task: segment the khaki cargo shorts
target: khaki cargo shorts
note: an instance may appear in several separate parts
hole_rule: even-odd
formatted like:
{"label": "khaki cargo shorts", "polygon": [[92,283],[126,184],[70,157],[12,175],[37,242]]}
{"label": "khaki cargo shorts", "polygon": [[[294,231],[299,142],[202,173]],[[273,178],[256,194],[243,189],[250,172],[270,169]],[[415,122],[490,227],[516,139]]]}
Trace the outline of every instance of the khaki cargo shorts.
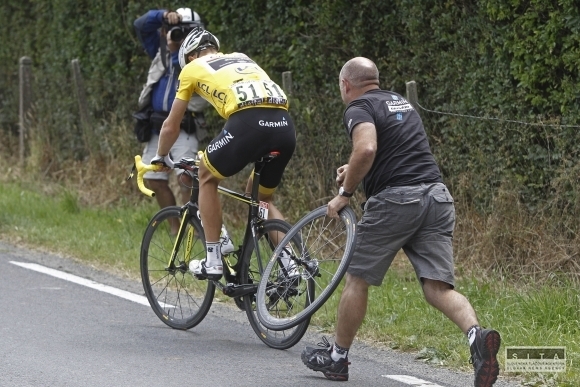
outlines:
{"label": "khaki cargo shorts", "polygon": [[445,282],[454,287],[454,268],[452,243],[455,220],[455,212],[453,199],[445,185],[440,182],[413,186],[388,187],[368,200],[365,205],[364,214],[358,225],[355,251],[347,273],[361,278],[371,285],[380,286],[398,250],[403,249],[412,264],[419,279],[425,278]]}

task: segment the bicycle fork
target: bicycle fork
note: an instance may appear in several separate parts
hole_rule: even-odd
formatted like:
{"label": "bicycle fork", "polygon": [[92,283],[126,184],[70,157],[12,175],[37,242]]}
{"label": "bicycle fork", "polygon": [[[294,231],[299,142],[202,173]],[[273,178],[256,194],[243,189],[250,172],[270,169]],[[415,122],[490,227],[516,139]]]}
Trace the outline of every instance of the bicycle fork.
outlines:
{"label": "bicycle fork", "polygon": [[[174,263],[179,251],[180,241],[182,240],[187,222],[186,220],[189,213],[189,209],[185,208],[181,217],[179,230],[177,234],[167,266],[170,269],[174,267]],[[194,230],[192,226],[188,231],[186,242],[186,252],[185,257],[189,257],[193,246]],[[188,264],[188,261],[183,263]]]}

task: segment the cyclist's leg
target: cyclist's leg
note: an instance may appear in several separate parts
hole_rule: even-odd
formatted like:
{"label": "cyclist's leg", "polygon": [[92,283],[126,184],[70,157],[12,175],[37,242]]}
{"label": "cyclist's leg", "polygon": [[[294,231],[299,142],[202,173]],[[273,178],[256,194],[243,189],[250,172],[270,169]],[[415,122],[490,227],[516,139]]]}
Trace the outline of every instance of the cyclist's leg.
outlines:
{"label": "cyclist's leg", "polygon": [[269,209],[268,218],[284,220],[284,216],[273,203],[274,192],[280,183],[284,172],[294,152],[296,145],[296,135],[294,125],[287,111],[280,109],[269,109],[266,121],[274,123],[279,122],[285,123],[285,126],[275,127],[270,127],[264,134],[264,142],[269,151],[274,151],[279,152],[279,155],[264,166],[261,173],[259,192],[259,200],[267,202]]}
{"label": "cyclist's leg", "polygon": [[254,161],[248,151],[256,143],[255,138],[249,138],[247,129],[243,120],[231,118],[242,114],[238,112],[230,117],[220,134],[211,141],[205,150],[199,170],[199,205],[201,218],[205,232],[207,253],[205,262],[195,262],[189,265],[194,274],[204,273],[203,265],[207,269],[206,272],[221,276],[222,271],[221,262],[221,256],[220,235],[222,227],[222,213],[221,202],[218,195],[218,186],[220,181],[241,171],[249,162]]}
{"label": "cyclist's leg", "polygon": [[207,166],[205,156],[199,168],[199,201],[200,213],[205,233],[206,241],[211,243],[219,240],[222,222],[222,214],[221,203],[218,196],[218,187],[219,183],[223,178],[216,177],[212,171]]}
{"label": "cyclist's leg", "polygon": [[[277,109],[273,109],[269,112],[268,122],[284,122],[288,126],[274,127],[270,128],[265,139],[267,145],[270,151],[276,151],[280,154],[265,165],[261,172],[259,191],[258,197],[260,201],[268,202],[268,219],[274,219],[285,220],[283,215],[273,202],[274,193],[279,185],[286,167],[288,164],[294,152],[296,144],[296,135],[292,120],[285,110]],[[291,249],[289,245],[288,247],[283,249],[279,256],[283,273],[290,278],[300,276],[297,267],[291,259]],[[275,244],[279,244],[283,233],[270,234],[270,237]]]}
{"label": "cyclist's leg", "polygon": [[[273,202],[274,191],[266,193],[262,193],[262,187],[260,187],[258,198],[261,201],[267,202],[269,210],[268,215],[268,219],[274,219],[285,220],[281,212],[276,207]],[[253,183],[253,173],[248,179],[245,192],[248,196],[251,192]]]}
{"label": "cyclist's leg", "polygon": [[249,146],[244,128],[233,117],[241,113],[235,113],[226,123],[220,134],[210,141],[203,155],[199,170],[199,207],[207,242],[214,242],[219,240],[222,223],[222,211],[217,189],[220,181],[241,171],[251,160],[247,155]]}

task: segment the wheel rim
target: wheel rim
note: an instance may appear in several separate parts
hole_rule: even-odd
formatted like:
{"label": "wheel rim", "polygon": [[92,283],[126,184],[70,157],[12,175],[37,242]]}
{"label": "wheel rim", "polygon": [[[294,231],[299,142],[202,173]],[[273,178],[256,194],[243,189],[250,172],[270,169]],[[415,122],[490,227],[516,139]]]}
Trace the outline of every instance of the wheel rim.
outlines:
{"label": "wheel rim", "polygon": [[[299,323],[304,319],[310,317],[332,294],[342,279],[352,255],[356,226],[354,212],[348,207],[342,211],[340,219],[326,217],[326,205],[309,213],[296,224],[282,242],[292,245],[293,259],[297,264],[300,274],[299,278],[291,281],[284,274],[279,260],[273,255],[263,275],[269,278],[261,280],[257,295],[258,317],[263,325],[271,329],[286,329]],[[282,249],[279,245],[274,254],[279,254]]]}
{"label": "wheel rim", "polygon": [[[262,341],[270,347],[280,349],[286,349],[291,347],[297,343],[302,337],[308,328],[309,321],[306,321],[299,325],[290,328],[286,330],[273,330],[266,327],[261,324],[256,313],[256,295],[252,294],[245,304],[246,308],[250,306],[251,313],[247,311],[248,318],[254,330]],[[258,246],[260,250],[260,256],[262,260],[262,270],[265,268],[271,255],[276,247],[269,237],[274,233],[278,233],[280,241],[283,236],[291,227],[288,223],[276,220],[269,220],[262,225],[258,240]],[[247,277],[254,283],[259,283],[261,276],[257,256],[254,248],[252,254],[249,260],[250,265],[247,269]],[[251,305],[247,304],[251,301]]]}
{"label": "wheel rim", "polygon": [[151,222],[145,235],[142,250],[142,278],[145,291],[151,306],[158,317],[166,324],[174,328],[183,329],[188,329],[200,322],[210,307],[214,291],[214,285],[206,280],[198,280],[188,270],[189,261],[193,259],[203,259],[205,251],[203,234],[192,224],[186,225],[185,236],[180,245],[173,264],[169,264],[175,238],[170,231],[169,219],[178,217],[178,212],[169,210]]}

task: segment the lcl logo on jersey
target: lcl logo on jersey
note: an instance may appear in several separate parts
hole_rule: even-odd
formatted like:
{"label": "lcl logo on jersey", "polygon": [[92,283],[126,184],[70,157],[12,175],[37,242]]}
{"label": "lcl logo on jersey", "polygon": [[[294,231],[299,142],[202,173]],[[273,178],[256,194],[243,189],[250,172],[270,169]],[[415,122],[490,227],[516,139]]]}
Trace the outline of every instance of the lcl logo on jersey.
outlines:
{"label": "lcl logo on jersey", "polygon": [[204,92],[204,93],[209,95],[210,93],[209,85],[198,82],[197,83],[198,88]]}
{"label": "lcl logo on jersey", "polygon": [[216,99],[218,99],[220,102],[225,103],[226,99],[226,94],[223,92],[219,92],[216,90],[211,90],[209,85],[208,85],[204,83],[197,82],[197,86],[201,91],[207,95],[210,95]]}
{"label": "lcl logo on jersey", "polygon": [[221,92],[217,92],[217,90],[214,90],[212,94],[213,97],[216,98],[222,102],[225,103],[225,97],[226,97],[225,93]]}

